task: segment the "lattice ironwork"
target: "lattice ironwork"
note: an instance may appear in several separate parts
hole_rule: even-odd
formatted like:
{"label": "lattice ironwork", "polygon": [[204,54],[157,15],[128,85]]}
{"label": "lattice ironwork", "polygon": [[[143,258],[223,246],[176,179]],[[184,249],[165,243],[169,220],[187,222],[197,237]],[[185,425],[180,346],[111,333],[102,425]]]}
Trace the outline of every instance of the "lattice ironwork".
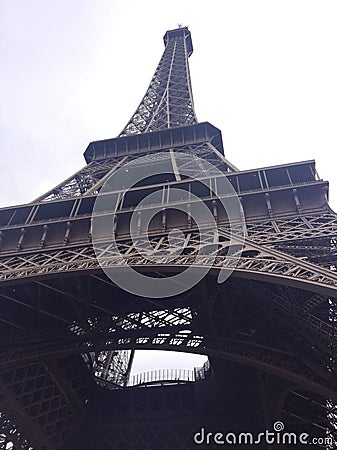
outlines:
{"label": "lattice ironwork", "polygon": [[50,202],[63,199],[80,197],[89,192],[97,192],[99,188],[97,185],[100,185],[105,178],[107,174],[111,173],[119,167],[125,160],[125,158],[110,158],[100,161],[93,161],[69,178],[42,196],[35,200],[35,202],[43,201]]}
{"label": "lattice ironwork", "polygon": [[192,45],[190,33],[186,27],[180,29],[166,32],[164,39],[166,45],[165,50],[145,95],[136,111],[119,136],[122,136],[149,132],[186,125],[193,124],[197,122],[194,110],[191,85],[188,62],[188,57],[192,52]]}
{"label": "lattice ironwork", "polygon": [[[223,270],[236,264],[235,273],[239,276],[247,273],[254,278],[271,279],[285,284],[300,283],[304,289],[320,288],[336,297],[337,277],[335,272],[268,247],[262,247],[246,238],[244,250],[241,255],[228,257],[226,251],[230,236],[229,232],[224,228],[219,227],[218,231],[223,240],[212,253],[198,259],[198,264],[210,267],[214,269]],[[17,279],[40,277],[49,274],[95,270],[100,267],[94,251],[91,245],[66,248],[55,251],[49,251],[17,255],[0,259],[1,268],[0,281],[11,281]],[[172,253],[166,256],[165,251],[168,247],[167,235],[150,238],[151,245],[158,250],[158,255],[151,258],[156,262],[151,263],[154,268],[184,267],[193,264],[200,247],[199,232],[188,232],[182,243],[184,250],[173,257]],[[102,245],[102,255],[101,262],[110,267],[123,267],[126,260],[130,266],[148,268],[150,264],[146,257],[138,253],[137,247],[132,241],[127,240],[120,242],[118,254],[110,244]],[[210,243],[213,243],[213,234],[210,234]],[[137,246],[141,248],[141,238]],[[312,283],[307,287],[306,282]],[[180,244],[176,249],[180,249]]]}
{"label": "lattice ironwork", "polygon": [[20,427],[15,419],[9,414],[5,412],[0,412],[0,450],[34,450],[38,447],[33,447],[33,443],[27,437],[29,436],[29,432],[27,429]]}
{"label": "lattice ironwork", "polygon": [[[193,432],[206,425],[258,431],[272,427],[274,420],[283,420],[300,432],[336,438],[336,381],[337,216],[328,205],[328,183],[318,178],[314,160],[241,172],[224,157],[220,130],[207,123],[196,123],[188,64],[192,49],[190,31],[183,27],[165,34],[165,50],[145,95],[133,116],[117,138],[90,143],[85,153],[87,166],[30,204],[0,209],[0,447],[8,444],[22,450],[41,449],[59,450],[157,448],[192,448]],[[195,263],[198,251],[204,251],[197,264],[211,268],[209,275],[194,288],[181,295],[161,300],[136,297],[121,290],[104,276],[93,248],[91,216],[97,195],[108,177],[125,164],[160,164],[166,160],[173,179],[160,178],[120,193],[121,202],[116,221],[118,251],[109,244],[107,234],[96,250],[105,256],[99,261],[108,267],[123,267],[125,261],[136,270],[158,277],[166,277]],[[174,350],[209,355],[208,365],[195,374],[195,382],[159,387],[127,387],[133,355],[136,349]],[[228,219],[211,188],[223,177],[227,177],[239,197],[246,219],[245,238],[242,254],[227,255],[230,238]],[[219,241],[215,247],[213,231],[208,233],[206,241],[201,244],[199,231],[187,213],[179,222],[173,210],[179,202],[169,191],[176,187],[198,195],[212,213],[218,229]],[[126,225],[137,204],[152,188],[162,192],[161,215],[145,237],[140,221],[138,237],[132,242]],[[176,152],[197,155],[218,169],[206,173],[204,162],[176,160]],[[216,284],[216,274],[236,263],[234,275],[222,285]],[[147,238],[157,252],[150,262],[139,250]],[[169,233],[174,227],[183,231],[173,247],[169,240]],[[193,178],[205,181],[204,191]]]}

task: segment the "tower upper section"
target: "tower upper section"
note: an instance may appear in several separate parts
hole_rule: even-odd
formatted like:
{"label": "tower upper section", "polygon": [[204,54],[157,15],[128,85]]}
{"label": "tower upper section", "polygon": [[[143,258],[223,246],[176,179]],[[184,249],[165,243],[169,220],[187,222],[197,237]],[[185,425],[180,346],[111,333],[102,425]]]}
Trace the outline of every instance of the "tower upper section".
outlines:
{"label": "tower upper section", "polygon": [[190,57],[193,52],[193,47],[192,43],[191,34],[187,27],[184,27],[173,30],[170,30],[165,33],[164,37],[164,41],[165,47],[166,47],[169,41],[172,40],[183,38],[185,39],[188,55]]}
{"label": "tower upper section", "polygon": [[165,49],[145,95],[142,100],[137,109],[119,136],[126,136],[135,134],[146,133],[176,127],[189,125],[197,123],[194,107],[189,69],[188,58],[193,53],[191,34],[187,27],[184,27],[166,32],[164,37]]}

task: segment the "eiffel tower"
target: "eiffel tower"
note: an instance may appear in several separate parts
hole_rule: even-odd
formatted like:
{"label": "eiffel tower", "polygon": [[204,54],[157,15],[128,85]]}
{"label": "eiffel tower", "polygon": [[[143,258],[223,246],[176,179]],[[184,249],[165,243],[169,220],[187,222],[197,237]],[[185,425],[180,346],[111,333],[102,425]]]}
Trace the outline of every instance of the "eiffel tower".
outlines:
{"label": "eiffel tower", "polygon": [[[241,171],[225,158],[220,130],[209,123],[198,123],[194,110],[188,62],[193,50],[190,31],[185,26],[165,33],[165,50],[144,97],[130,120],[117,138],[91,142],[85,151],[86,166],[32,203],[0,209],[0,448],[28,450],[188,449],[202,447],[218,448],[215,433],[282,431],[307,434],[313,448],[336,448],[336,417],[337,389],[336,366],[337,306],[336,245],[337,217],[328,204],[328,183],[317,176],[314,160]],[[188,209],[176,211],[175,188],[193,195],[204,203],[216,224],[219,242],[212,250],[214,260],[208,273],[192,287],[165,297],[131,293],[112,280],[93,241],[93,211],[107,181],[123,167],[136,167],[140,160],[143,165],[157,168],[159,173],[115,194],[118,209],[110,226],[116,236],[116,247],[107,260],[114,269],[122,260],[139,275],[160,281],[184,272],[195,260],[201,246],[200,231]],[[208,355],[208,363],[187,376],[178,371],[154,371],[135,378],[130,376],[134,352],[140,349],[171,350]],[[228,259],[229,219],[212,187],[227,178],[240,201],[245,221],[241,252],[230,257],[235,263],[232,274],[221,284],[216,279]],[[149,224],[148,239],[157,256],[148,262],[130,235],[130,217],[140,201],[155,190],[160,192],[160,211]],[[285,442],[282,446],[262,441],[256,448],[301,448],[302,443]],[[181,251],[170,254],[169,234],[177,228],[176,245]],[[176,156],[182,153],[196,159],[195,165]],[[141,237],[143,223],[139,216],[136,226]],[[188,179],[188,171],[198,176],[209,188],[193,177]],[[215,168],[214,172],[205,171],[205,161]]]}

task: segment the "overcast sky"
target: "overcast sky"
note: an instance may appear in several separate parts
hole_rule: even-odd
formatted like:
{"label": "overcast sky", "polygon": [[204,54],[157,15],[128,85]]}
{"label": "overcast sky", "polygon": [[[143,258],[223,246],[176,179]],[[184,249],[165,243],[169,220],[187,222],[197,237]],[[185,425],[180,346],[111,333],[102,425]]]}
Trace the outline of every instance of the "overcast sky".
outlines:
{"label": "overcast sky", "polygon": [[337,209],[336,151],[337,147],[337,58],[337,2],[333,0],[208,0],[171,0],[167,2],[144,0],[0,0],[1,105],[0,118],[0,149],[1,155],[0,206],[29,202],[54,186],[84,165],[83,153],[90,141],[114,137],[122,130],[144,94],[164,48],[162,38],[166,30],[176,28],[178,24],[189,25],[195,50],[190,59],[190,65],[196,113],[199,121],[208,121],[222,130],[226,157],[241,169],[246,169],[311,159],[315,159],[319,175],[330,182],[330,203]]}

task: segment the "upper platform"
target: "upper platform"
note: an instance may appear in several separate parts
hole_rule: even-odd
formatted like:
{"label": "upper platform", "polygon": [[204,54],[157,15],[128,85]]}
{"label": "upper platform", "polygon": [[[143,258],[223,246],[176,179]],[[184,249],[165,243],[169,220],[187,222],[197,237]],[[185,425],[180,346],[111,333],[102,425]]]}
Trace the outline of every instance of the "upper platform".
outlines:
{"label": "upper platform", "polygon": [[91,142],[84,153],[85,161],[89,163],[95,160],[131,154],[137,154],[161,150],[166,150],[169,148],[177,148],[191,144],[209,142],[222,154],[224,153],[221,132],[219,129],[207,122],[203,122],[194,125],[172,128],[160,131],[139,134]]}
{"label": "upper platform", "polygon": [[187,27],[183,27],[176,29],[167,31],[164,36],[164,43],[166,47],[167,45],[170,40],[174,40],[178,38],[183,38],[186,42],[186,46],[189,57],[193,52],[193,48],[191,34]]}

